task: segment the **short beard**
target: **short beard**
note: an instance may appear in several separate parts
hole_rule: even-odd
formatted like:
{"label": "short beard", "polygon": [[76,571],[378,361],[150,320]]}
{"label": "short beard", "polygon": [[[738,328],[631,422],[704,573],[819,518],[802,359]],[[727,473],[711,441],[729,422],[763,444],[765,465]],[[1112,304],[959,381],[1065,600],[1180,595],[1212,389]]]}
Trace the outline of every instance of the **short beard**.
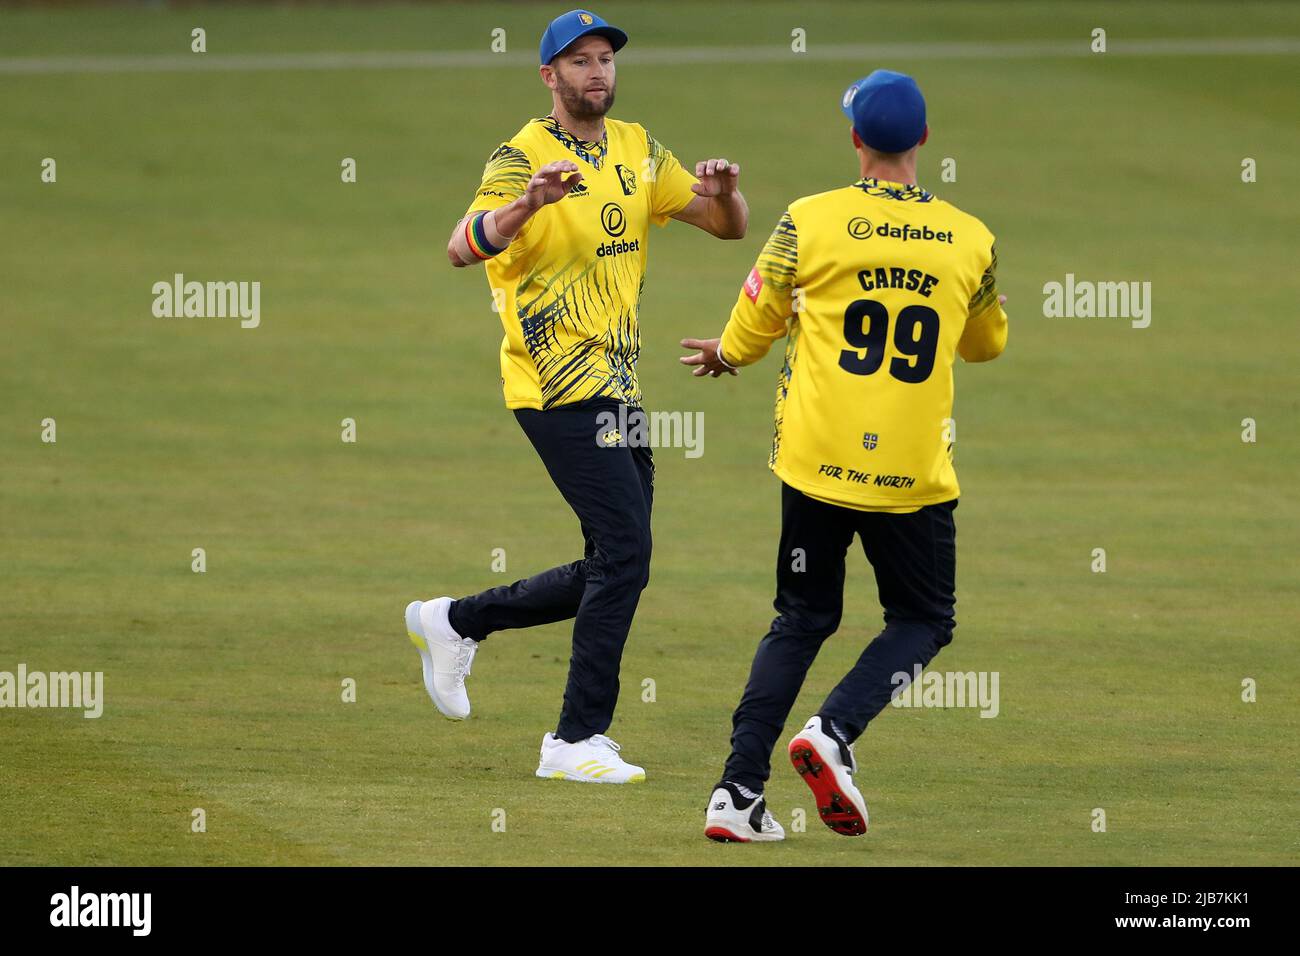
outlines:
{"label": "short beard", "polygon": [[605,116],[612,107],[615,97],[615,85],[610,86],[601,104],[594,106],[588,101],[582,91],[561,79],[557,73],[557,90],[562,104],[569,115],[578,120],[593,120]]}

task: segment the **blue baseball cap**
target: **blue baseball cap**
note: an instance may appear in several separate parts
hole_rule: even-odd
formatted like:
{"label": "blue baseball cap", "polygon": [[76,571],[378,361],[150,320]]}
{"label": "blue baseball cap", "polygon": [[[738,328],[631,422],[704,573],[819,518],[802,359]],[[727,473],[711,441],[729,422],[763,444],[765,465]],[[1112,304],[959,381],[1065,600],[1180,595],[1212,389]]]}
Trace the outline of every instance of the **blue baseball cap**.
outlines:
{"label": "blue baseball cap", "polygon": [[842,110],[851,120],[860,140],[867,146],[885,153],[905,152],[918,144],[926,131],[926,107],[924,98],[914,79],[906,74],[880,69],[851,85],[843,94]]}
{"label": "blue baseball cap", "polygon": [[583,10],[572,10],[554,19],[542,35],[540,46],[540,60],[543,65],[548,64],[576,40],[584,36],[595,34],[607,38],[616,52],[627,43],[628,38],[625,32],[611,25],[591,12]]}

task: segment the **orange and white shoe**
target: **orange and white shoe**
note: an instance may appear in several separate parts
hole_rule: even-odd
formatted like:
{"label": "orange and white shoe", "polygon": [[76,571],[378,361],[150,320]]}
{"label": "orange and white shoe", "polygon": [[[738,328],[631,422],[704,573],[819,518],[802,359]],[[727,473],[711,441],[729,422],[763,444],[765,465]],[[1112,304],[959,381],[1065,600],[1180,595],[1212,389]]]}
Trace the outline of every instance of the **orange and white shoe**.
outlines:
{"label": "orange and white shoe", "polygon": [[735,842],[742,843],[779,841],[784,839],[784,830],[767,809],[764,798],[760,795],[749,800],[732,785],[724,782],[716,788],[710,798],[706,818],[705,837],[718,842]]}
{"label": "orange and white shoe", "polygon": [[793,766],[813,793],[822,821],[835,832],[847,836],[858,836],[866,833],[868,826],[868,810],[864,799],[851,778],[857,768],[851,745],[845,744],[832,734],[824,731],[820,716],[813,716],[789,743],[788,752]]}

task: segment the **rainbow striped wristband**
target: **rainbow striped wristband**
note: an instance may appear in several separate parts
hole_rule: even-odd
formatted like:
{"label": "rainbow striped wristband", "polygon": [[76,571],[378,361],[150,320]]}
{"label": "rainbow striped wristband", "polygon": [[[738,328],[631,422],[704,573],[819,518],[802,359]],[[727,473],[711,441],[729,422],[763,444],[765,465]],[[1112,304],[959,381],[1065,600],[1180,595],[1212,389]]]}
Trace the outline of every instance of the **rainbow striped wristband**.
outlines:
{"label": "rainbow striped wristband", "polygon": [[490,243],[486,234],[485,219],[488,212],[480,212],[466,220],[465,234],[468,245],[472,253],[481,260],[491,259],[505,250],[506,246],[497,247]]}

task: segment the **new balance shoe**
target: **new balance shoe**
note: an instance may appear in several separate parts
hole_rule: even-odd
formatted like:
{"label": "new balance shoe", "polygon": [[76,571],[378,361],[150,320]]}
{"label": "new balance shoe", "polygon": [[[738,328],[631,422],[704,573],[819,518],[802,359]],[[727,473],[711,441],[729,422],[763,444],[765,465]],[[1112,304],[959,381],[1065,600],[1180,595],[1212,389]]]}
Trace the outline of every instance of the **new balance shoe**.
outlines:
{"label": "new balance shoe", "polygon": [[583,782],[619,784],[644,782],[646,778],[644,769],[624,761],[620,755],[621,746],[607,736],[598,734],[574,743],[569,743],[548,732],[543,738],[536,776],[549,779],[559,779]]}
{"label": "new balance shoe", "polygon": [[733,784],[724,781],[714,791],[710,798],[706,819],[705,836],[717,842],[737,842],[741,843],[779,841],[784,839],[784,831],[767,810],[764,798],[760,795],[748,798]]}
{"label": "new balance shoe", "polygon": [[462,720],[469,716],[471,709],[465,685],[478,645],[477,641],[459,636],[450,625],[448,614],[453,599],[441,597],[427,602],[414,601],[407,606],[405,616],[408,636],[420,653],[426,690],[440,713],[449,719]]}
{"label": "new balance shoe", "polygon": [[824,728],[821,716],[814,716],[790,742],[788,752],[794,768],[813,792],[822,821],[835,832],[849,837],[865,834],[868,826],[867,804],[851,778],[858,768],[852,748],[830,728]]}

